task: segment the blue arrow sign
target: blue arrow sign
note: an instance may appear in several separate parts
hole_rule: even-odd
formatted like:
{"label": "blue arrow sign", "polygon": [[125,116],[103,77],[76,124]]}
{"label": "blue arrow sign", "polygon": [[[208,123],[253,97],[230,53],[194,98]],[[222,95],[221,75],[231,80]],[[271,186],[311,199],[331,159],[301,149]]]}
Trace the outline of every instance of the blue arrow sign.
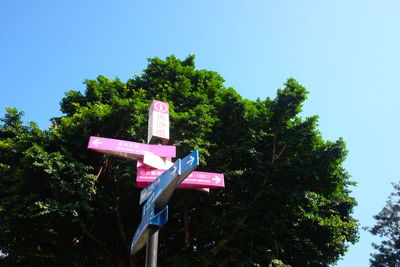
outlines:
{"label": "blue arrow sign", "polygon": [[157,178],[154,181],[141,191],[139,205],[146,201],[146,202],[143,208],[142,220],[133,238],[131,248],[131,254],[134,254],[146,244],[148,236],[148,226],[153,225],[161,227],[167,222],[168,212],[167,204],[177,186],[193,171],[199,166],[199,152],[196,150],[182,159],[178,159],[171,168],[166,171]]}
{"label": "blue arrow sign", "polygon": [[164,226],[168,219],[168,205],[161,211],[155,214],[154,205],[150,205],[150,206],[147,210],[143,206],[143,213],[142,220],[139,226],[136,231],[131,244],[131,253],[134,254],[139,250],[147,243],[148,237],[148,226],[151,225],[160,227]]}
{"label": "blue arrow sign", "polygon": [[178,182],[180,183],[193,171],[199,166],[199,152],[200,151],[196,150],[194,151],[181,160],[181,180]]}

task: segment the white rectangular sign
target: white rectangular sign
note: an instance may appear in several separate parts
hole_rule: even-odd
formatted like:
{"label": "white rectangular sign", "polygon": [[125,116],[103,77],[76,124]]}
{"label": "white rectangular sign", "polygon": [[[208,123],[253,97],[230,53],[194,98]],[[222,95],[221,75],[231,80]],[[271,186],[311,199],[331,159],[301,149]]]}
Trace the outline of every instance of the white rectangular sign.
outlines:
{"label": "white rectangular sign", "polygon": [[167,144],[169,140],[169,103],[153,100],[149,111],[148,134],[148,143],[151,143],[155,140],[160,139],[163,144]]}

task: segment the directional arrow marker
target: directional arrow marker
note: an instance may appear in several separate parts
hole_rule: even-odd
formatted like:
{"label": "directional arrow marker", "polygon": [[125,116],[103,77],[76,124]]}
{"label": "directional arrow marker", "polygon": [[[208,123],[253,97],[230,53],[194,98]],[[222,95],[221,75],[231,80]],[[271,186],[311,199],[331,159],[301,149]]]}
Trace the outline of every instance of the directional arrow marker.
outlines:
{"label": "directional arrow marker", "polygon": [[221,178],[217,176],[215,176],[215,177],[211,179],[214,181],[216,181],[214,182],[218,184],[221,180]]}
{"label": "directional arrow marker", "polygon": [[192,165],[195,159],[195,157],[191,156],[190,157],[190,158],[187,162],[187,164]]}
{"label": "directional arrow marker", "polygon": [[170,173],[173,175],[175,175],[177,170],[177,168],[174,164],[173,169],[174,170]]}
{"label": "directional arrow marker", "polygon": [[198,150],[195,150],[184,158],[182,160],[182,164],[181,168],[182,176],[186,177],[195,169],[193,169],[194,167],[199,165],[199,154]]}
{"label": "directional arrow marker", "polygon": [[96,138],[98,139],[95,139],[92,143],[97,147],[103,143],[99,140],[101,139]]}

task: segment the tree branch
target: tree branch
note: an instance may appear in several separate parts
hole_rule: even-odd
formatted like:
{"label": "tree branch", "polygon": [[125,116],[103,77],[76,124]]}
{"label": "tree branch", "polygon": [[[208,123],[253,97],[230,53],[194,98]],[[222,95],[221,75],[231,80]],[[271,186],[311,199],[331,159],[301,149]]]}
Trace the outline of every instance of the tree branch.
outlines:
{"label": "tree branch", "polygon": [[188,207],[186,205],[183,207],[183,211],[184,231],[184,238],[185,248],[189,248],[190,244],[190,235],[189,224],[189,220]]}
{"label": "tree branch", "polygon": [[44,258],[55,258],[55,255],[52,253],[48,254],[33,254],[33,256]]}
{"label": "tree branch", "polygon": [[[210,251],[213,256],[217,256],[219,248],[228,243],[241,227],[243,226],[249,215],[249,210],[239,221],[239,222],[232,231],[228,238],[222,239],[215,244],[213,248],[212,247]],[[274,134],[273,145],[273,157],[271,161],[271,165],[282,155],[286,148],[286,145],[282,148],[278,154],[279,155],[275,155],[276,147],[276,137]],[[255,205],[256,202],[261,193],[263,188],[266,184],[267,183],[269,174],[264,178],[262,182],[260,187],[258,191],[255,195],[252,201],[252,205]]]}
{"label": "tree branch", "polygon": [[102,165],[96,177],[96,181],[98,180],[104,169],[107,169],[109,165],[109,159],[105,159],[107,160],[104,160]]}
{"label": "tree branch", "polygon": [[102,241],[97,238],[89,231],[88,231],[84,225],[81,226],[82,230],[86,235],[87,236],[104,251],[106,255],[112,263],[113,258],[111,253],[106,247]]}

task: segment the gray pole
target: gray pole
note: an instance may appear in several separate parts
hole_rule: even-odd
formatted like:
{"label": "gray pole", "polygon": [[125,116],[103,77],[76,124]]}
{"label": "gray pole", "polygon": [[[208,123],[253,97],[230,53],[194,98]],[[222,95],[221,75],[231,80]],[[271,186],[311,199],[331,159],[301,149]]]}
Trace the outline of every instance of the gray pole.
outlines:
{"label": "gray pole", "polygon": [[[157,267],[158,247],[159,228],[158,227],[149,225],[148,227],[149,229],[149,233],[148,240],[146,248],[146,258],[145,267]],[[158,145],[162,145],[162,141],[160,139],[156,139],[153,143]]]}
{"label": "gray pole", "polygon": [[157,267],[158,244],[159,228],[154,226],[149,226],[149,233],[147,245],[146,250],[146,261],[145,266],[148,267]]}

